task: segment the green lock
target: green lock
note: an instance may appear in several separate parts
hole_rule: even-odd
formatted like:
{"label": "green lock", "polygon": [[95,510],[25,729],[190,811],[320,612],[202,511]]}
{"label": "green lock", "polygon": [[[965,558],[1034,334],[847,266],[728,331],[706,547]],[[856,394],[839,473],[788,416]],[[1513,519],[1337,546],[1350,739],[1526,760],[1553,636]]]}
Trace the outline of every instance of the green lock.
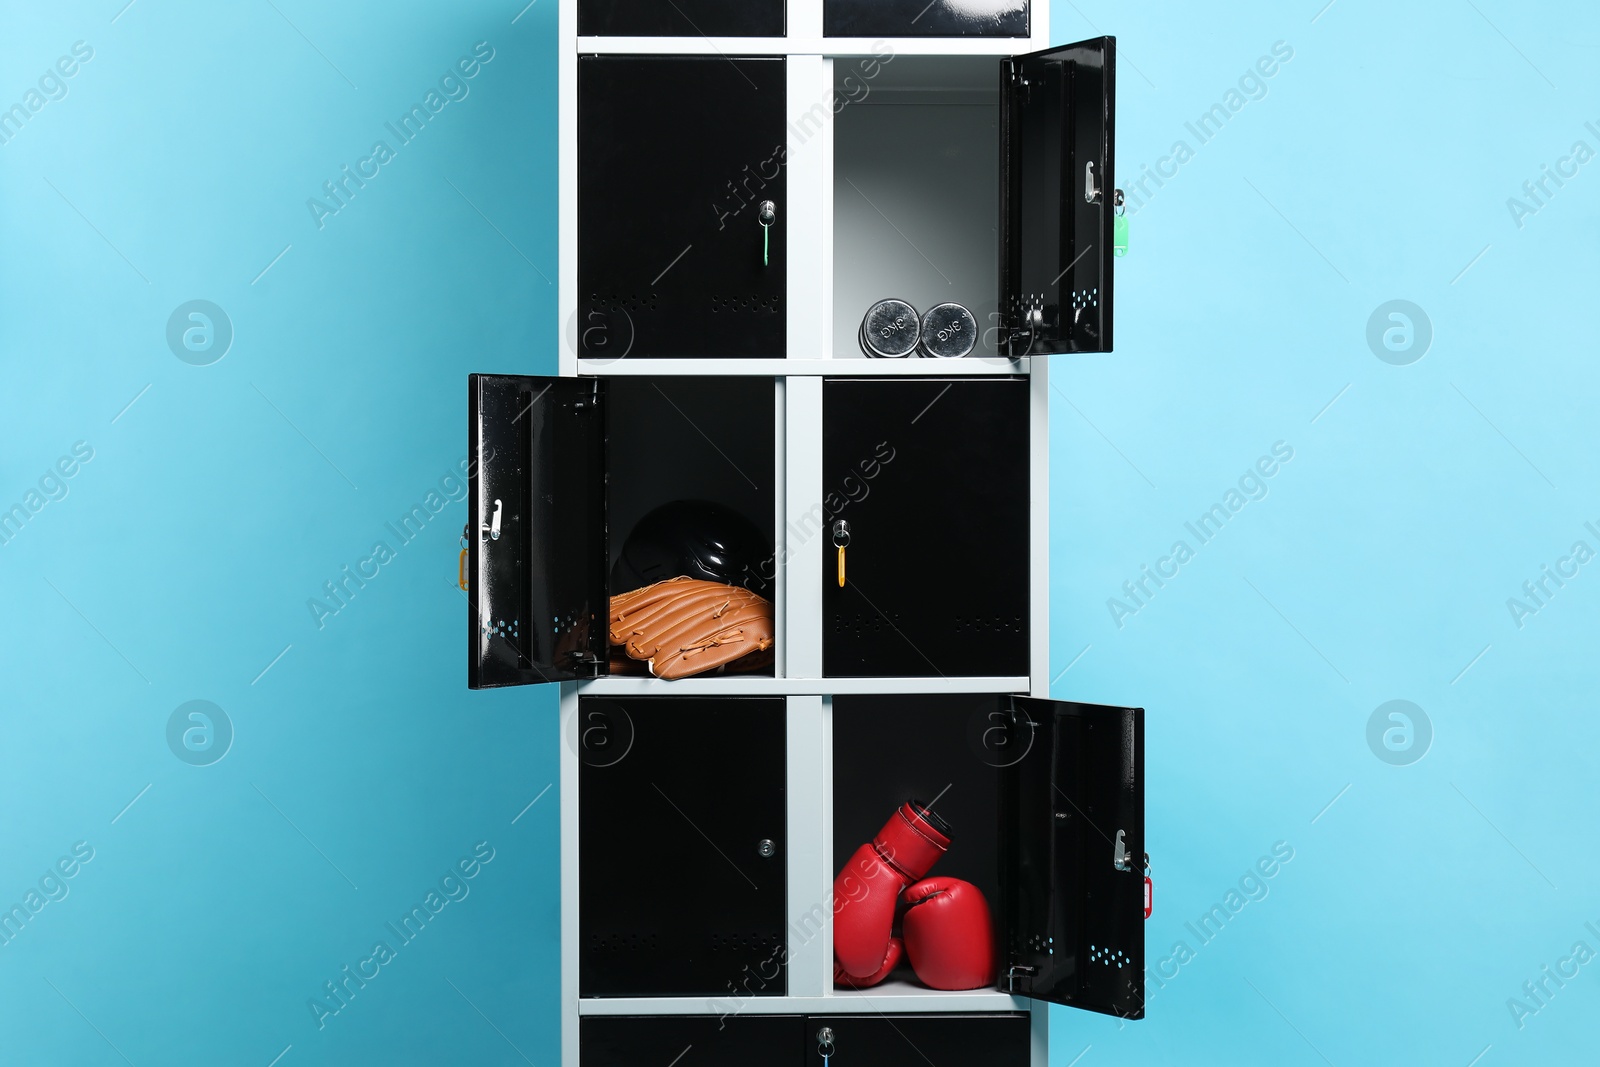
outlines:
{"label": "green lock", "polygon": [[1114,255],[1118,257],[1126,256],[1128,249],[1128,219],[1126,215],[1115,215],[1114,220]]}

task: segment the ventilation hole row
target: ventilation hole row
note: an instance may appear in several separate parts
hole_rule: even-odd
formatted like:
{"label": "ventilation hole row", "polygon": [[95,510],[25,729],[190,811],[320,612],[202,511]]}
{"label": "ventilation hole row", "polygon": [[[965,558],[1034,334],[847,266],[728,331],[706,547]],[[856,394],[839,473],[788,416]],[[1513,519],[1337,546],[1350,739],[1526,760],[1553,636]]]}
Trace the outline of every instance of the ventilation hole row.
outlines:
{"label": "ventilation hole row", "polygon": [[1120,970],[1125,964],[1131,965],[1132,961],[1131,957],[1119,950],[1090,945],[1090,963],[1099,963],[1108,967],[1113,966]]}
{"label": "ventilation hole row", "polygon": [[724,297],[714,294],[711,298],[711,313],[725,312],[729,313],[750,312],[776,313],[779,309],[779,297],[775,295],[764,298],[758,297]]}
{"label": "ventilation hole row", "polygon": [[747,952],[751,950],[770,950],[776,948],[778,944],[777,939],[762,935],[724,935],[712,934],[710,941],[710,947],[712,952]]}
{"label": "ventilation hole row", "polygon": [[591,293],[592,311],[622,311],[657,310],[657,297],[653,292],[642,297],[637,293],[625,296],[618,294],[608,294],[603,296],[597,293]]}
{"label": "ventilation hole row", "polygon": [[887,620],[876,614],[870,615],[857,614],[853,616],[848,616],[842,613],[836,613],[834,620],[834,633],[852,634],[892,632],[897,631],[902,616],[896,611],[891,619]]}
{"label": "ventilation hole row", "polygon": [[616,933],[610,934],[592,933],[589,938],[590,945],[593,949],[609,951],[636,951],[642,949],[653,950],[659,948],[659,939],[656,933]]}
{"label": "ventilation hole row", "polygon": [[957,616],[954,621],[955,632],[987,632],[1020,633],[1024,632],[1023,621],[1020,617],[1013,617],[1009,620],[1001,616],[989,617],[980,616],[969,618]]}

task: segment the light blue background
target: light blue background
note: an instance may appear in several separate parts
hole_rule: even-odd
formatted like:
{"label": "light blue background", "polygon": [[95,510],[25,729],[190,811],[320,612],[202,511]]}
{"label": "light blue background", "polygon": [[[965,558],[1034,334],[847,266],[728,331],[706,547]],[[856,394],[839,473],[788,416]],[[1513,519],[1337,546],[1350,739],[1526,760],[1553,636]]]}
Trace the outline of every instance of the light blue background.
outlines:
{"label": "light blue background", "polygon": [[[10,507],[78,440],[95,455],[0,553],[7,630],[0,651],[0,902],[11,903],[79,840],[96,855],[0,954],[4,1063],[139,1064],[553,1063],[557,1047],[556,761],[553,694],[465,691],[454,555],[465,508],[454,502],[320,630],[305,601],[359,560],[463,458],[465,374],[475,370],[549,372],[555,272],[554,1],[421,5],[105,2],[7,6],[0,44],[0,106],[14,102],[79,39],[95,56],[0,152],[1,507]],[[1137,211],[1117,279],[1117,353],[1053,362],[1054,695],[1147,706],[1149,837],[1157,889],[1147,938],[1152,969],[1179,939],[1195,951],[1135,1024],[1057,1011],[1052,1062],[1133,1064],[1571,1063],[1590,1055],[1600,966],[1590,964],[1519,1029],[1505,1003],[1600,924],[1593,653],[1600,580],[1588,566],[1519,630],[1505,602],[1600,520],[1600,468],[1592,458],[1599,163],[1590,163],[1519,229],[1505,203],[1581,139],[1600,151],[1600,19],[1588,4],[1291,4],[1053,5],[1057,41],[1115,32],[1121,45],[1117,178],[1126,188],[1182,138],[1195,154]],[[481,840],[496,850],[469,888],[319,1032],[305,1004]],[[480,40],[494,60],[322,230],[304,204]],[[1295,458],[1120,629],[1105,606],[1279,440]],[[163,336],[173,308],[198,297],[225,307],[237,334],[224,360],[201,368],[174,359]],[[166,746],[167,717],[192,698],[222,705],[238,732],[226,759],[187,767]],[[1421,305],[1435,334],[1420,362],[1391,366],[1367,348],[1367,318],[1391,298]],[[1419,704],[1435,732],[1425,758],[1393,767],[1368,749],[1367,718],[1391,698]],[[1281,840],[1295,855],[1208,945],[1186,930]],[[1203,146],[1186,129],[1279,40],[1295,55]]]}

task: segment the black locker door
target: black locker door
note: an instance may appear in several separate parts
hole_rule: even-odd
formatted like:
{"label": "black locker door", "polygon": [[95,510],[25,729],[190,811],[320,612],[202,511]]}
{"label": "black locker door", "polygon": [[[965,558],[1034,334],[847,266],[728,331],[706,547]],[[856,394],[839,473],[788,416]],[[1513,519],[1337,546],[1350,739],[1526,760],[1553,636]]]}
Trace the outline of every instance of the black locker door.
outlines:
{"label": "black locker door", "polygon": [[1002,319],[1011,356],[1111,351],[1115,204],[1118,195],[1114,186],[1115,38],[1103,37],[1001,61],[1001,216],[1000,291]]}
{"label": "black locker door", "polygon": [[469,687],[475,689],[594,677],[606,672],[607,620],[603,379],[469,375],[468,516]]}
{"label": "black locker door", "polygon": [[574,730],[567,740],[579,753],[579,996],[689,996],[726,997],[731,1005],[747,997],[784,995],[786,988],[786,706],[783,698],[677,697],[618,699],[582,697]]}
{"label": "black locker door", "polygon": [[1029,0],[824,0],[824,32],[826,36],[871,37],[959,37],[964,36],[1025,37],[1029,35]]}
{"label": "black locker door", "polygon": [[947,1067],[1027,1067],[1030,1062],[1030,1020],[1025,1013],[975,1015],[953,1014],[917,1015],[813,1016],[806,1019],[806,1064],[810,1067],[824,1067],[818,1037],[825,1028],[832,1031],[832,1052],[828,1067]]}
{"label": "black locker door", "polygon": [[580,1025],[580,1067],[804,1067],[803,1036],[806,1021],[800,1016],[655,1016],[583,1016]]}
{"label": "black locker door", "polygon": [[[832,677],[1022,676],[1028,674],[1029,596],[1029,383],[1021,378],[906,379],[827,379],[823,393],[823,539],[823,674]],[[846,580],[840,587],[831,535],[837,522],[847,523]]]}
{"label": "black locker door", "polygon": [[[786,188],[786,59],[760,58],[637,56],[582,56],[578,65],[578,273],[579,355],[584,358],[653,357],[782,357],[785,352],[785,235],[789,222]],[[762,226],[762,204],[772,204],[771,226]]]}
{"label": "black locker door", "polygon": [[786,22],[786,0],[671,0],[665,3],[660,0],[578,0],[578,32],[580,36],[784,36]]}
{"label": "black locker door", "polygon": [[1002,991],[1131,1019],[1144,1018],[1144,710],[1018,697],[999,698],[1012,732],[1007,748],[1026,749],[1027,755],[1001,770],[1001,869],[1004,873],[999,916]]}

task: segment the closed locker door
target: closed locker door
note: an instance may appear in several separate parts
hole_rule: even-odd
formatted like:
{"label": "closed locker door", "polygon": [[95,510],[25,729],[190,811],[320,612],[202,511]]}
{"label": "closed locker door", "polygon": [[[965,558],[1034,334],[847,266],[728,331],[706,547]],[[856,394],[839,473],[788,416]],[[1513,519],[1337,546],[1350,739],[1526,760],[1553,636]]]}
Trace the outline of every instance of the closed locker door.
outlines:
{"label": "closed locker door", "polygon": [[786,59],[713,56],[609,56],[580,56],[578,99],[578,322],[574,331],[581,358],[783,357],[785,349],[785,234],[790,221],[785,193],[786,109]]}
{"label": "closed locker door", "polygon": [[806,1020],[807,1066],[823,1067],[822,1045],[831,1040],[828,1067],[909,1067],[982,1065],[986,1067],[1027,1067],[1030,1062],[1030,1024],[1028,1014],[983,1014],[879,1015],[862,1016],[812,1016]]}
{"label": "closed locker door", "polygon": [[580,1067],[802,1067],[804,1018],[797,1016],[586,1016],[580,1022]]}
{"label": "closed locker door", "polygon": [[823,387],[825,535],[846,541],[844,584],[839,583],[837,552],[830,544],[823,553],[824,673],[832,677],[1024,676],[1028,671],[1029,545],[1029,384],[1018,378],[908,379],[829,379]]}
{"label": "closed locker door", "polygon": [[579,993],[580,997],[653,996],[760,997],[786,993],[786,719],[784,698],[684,697],[617,699],[582,697],[569,741],[579,752]]}
{"label": "closed locker door", "polygon": [[786,23],[786,0],[670,0],[664,3],[659,0],[577,0],[579,36],[783,36]]}
{"label": "closed locker door", "polygon": [[1028,37],[1030,30],[1030,0],[824,0],[824,31],[826,36],[869,37]]}

